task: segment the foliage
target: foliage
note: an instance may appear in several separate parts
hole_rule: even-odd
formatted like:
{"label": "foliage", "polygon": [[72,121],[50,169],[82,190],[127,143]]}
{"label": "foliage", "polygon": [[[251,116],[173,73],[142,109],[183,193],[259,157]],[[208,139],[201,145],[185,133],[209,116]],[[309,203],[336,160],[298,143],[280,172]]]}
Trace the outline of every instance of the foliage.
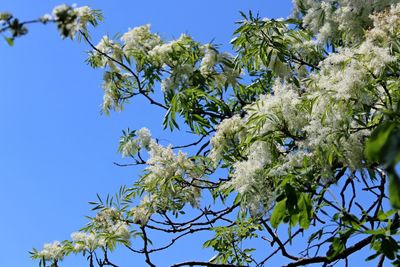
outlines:
{"label": "foliage", "polygon": [[[215,44],[201,44],[185,34],[172,41],[164,40],[146,25],[131,29],[116,41],[105,35],[97,45],[92,44],[86,24],[96,25],[101,18],[101,14],[86,7],[74,8],[63,5],[55,8],[52,15],[43,17],[35,22],[55,23],[62,37],[83,38],[91,48],[87,62],[91,67],[104,69],[104,113],[120,109],[135,97],[144,97],[152,105],[165,111],[163,126],[171,131],[188,130],[197,138],[192,144],[162,147],[146,128],[124,131],[118,150],[136,165],[145,165],[143,175],[129,187],[123,187],[115,197],[92,203],[98,214],[79,232],[73,234],[71,240],[46,244],[42,250],[32,250],[32,258],[39,259],[42,266],[57,266],[64,257],[72,253],[86,255],[90,266],[118,266],[109,260],[108,252],[120,245],[143,255],[148,266],[155,266],[151,259],[152,254],[169,248],[182,238],[203,232],[214,232],[214,237],[204,242],[204,247],[213,249],[217,254],[209,261],[180,263],[173,266],[263,266],[279,251],[288,267],[318,263],[326,265],[343,261],[348,262],[348,257],[369,246],[373,254],[365,260],[378,259],[378,267],[387,260],[398,266],[400,260],[398,236],[399,231],[400,179],[396,168],[400,158],[400,79],[400,4],[395,0],[371,0],[367,6],[362,0],[295,0],[293,16],[283,20],[268,19],[243,13],[231,43],[236,55],[221,52]],[[9,32],[8,43],[27,32],[26,25],[7,13],[1,13],[2,32]],[[251,241],[263,238],[276,248],[260,257],[256,247]],[[170,243],[161,247],[151,243],[149,236],[159,232],[170,234]],[[301,233],[307,238],[302,251],[294,254],[288,252]],[[286,236],[276,229],[284,225],[288,230]],[[138,236],[144,242],[138,249]],[[196,151],[190,155],[180,150]],[[155,91],[160,85],[161,93]]]}

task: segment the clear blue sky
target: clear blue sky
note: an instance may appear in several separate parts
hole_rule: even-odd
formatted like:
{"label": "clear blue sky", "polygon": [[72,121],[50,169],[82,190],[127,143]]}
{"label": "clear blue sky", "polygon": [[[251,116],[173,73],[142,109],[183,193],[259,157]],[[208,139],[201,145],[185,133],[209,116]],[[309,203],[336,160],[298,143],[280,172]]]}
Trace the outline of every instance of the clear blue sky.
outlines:
{"label": "clear blue sky", "polygon": [[[99,106],[102,100],[101,71],[94,71],[85,64],[87,45],[60,39],[53,25],[44,26],[36,25],[30,28],[29,36],[18,39],[14,47],[10,48],[3,42],[0,46],[1,95],[0,100],[0,178],[2,182],[0,189],[0,202],[3,208],[0,223],[0,235],[3,240],[0,244],[1,266],[20,267],[37,266],[37,262],[30,261],[28,252],[33,247],[40,248],[46,242],[68,239],[71,232],[78,230],[88,221],[83,216],[90,214],[87,202],[95,199],[96,193],[103,195],[116,192],[121,184],[129,184],[138,176],[140,169],[126,169],[114,166],[113,161],[121,161],[121,156],[116,152],[121,130],[128,127],[136,129],[145,126],[151,129],[156,136],[165,138],[176,144],[180,142],[175,136],[169,137],[168,133],[161,133],[162,114],[142,101],[134,101],[121,113],[112,113],[109,117],[100,115]],[[240,19],[238,10],[258,12],[265,17],[286,17],[290,12],[291,0],[258,0],[240,1],[236,0],[176,1],[98,1],[77,2],[78,6],[87,5],[104,11],[105,22],[92,32],[97,43],[101,35],[125,32],[128,28],[150,23],[153,30],[168,38],[177,37],[183,32],[192,35],[197,41],[223,44],[225,49],[229,49],[229,41],[235,28],[234,21]],[[0,11],[10,11],[22,19],[31,19],[50,12],[54,6],[64,2],[45,0],[37,1],[14,0],[1,2]],[[195,240],[188,240],[154,259],[161,266],[165,266],[174,259],[194,259],[207,260],[213,253],[200,251]],[[116,255],[119,266],[145,266],[142,256],[126,257],[122,251]],[[84,266],[82,257],[67,259],[61,266],[71,267]]]}

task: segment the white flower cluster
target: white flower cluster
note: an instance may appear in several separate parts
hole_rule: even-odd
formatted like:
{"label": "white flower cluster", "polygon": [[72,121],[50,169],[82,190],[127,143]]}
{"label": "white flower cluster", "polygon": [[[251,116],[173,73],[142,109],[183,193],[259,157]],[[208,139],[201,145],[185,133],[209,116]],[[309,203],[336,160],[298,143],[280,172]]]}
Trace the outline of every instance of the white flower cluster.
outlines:
{"label": "white flower cluster", "polygon": [[61,15],[64,15],[64,13],[67,13],[73,10],[73,8],[65,4],[61,4],[61,5],[54,7],[52,12],[52,16],[56,19],[61,19]]}
{"label": "white flower cluster", "polygon": [[171,70],[171,75],[163,80],[162,80],[161,84],[161,88],[164,93],[178,91],[183,86],[187,85],[192,74],[193,74],[194,70],[194,69],[193,65],[189,64],[183,64],[175,67]]}
{"label": "white flower cluster", "polygon": [[143,127],[135,132],[135,133],[137,137],[138,143],[139,143],[141,148],[149,149],[147,148],[149,147],[151,140],[151,134],[148,128]]}
{"label": "white flower cluster", "polygon": [[218,51],[214,48],[213,48],[211,44],[208,44],[203,46],[204,54],[204,56],[201,62],[200,67],[199,69],[202,75],[206,76],[210,74],[214,73],[214,69],[215,65],[218,61]]}
{"label": "white flower cluster", "polygon": [[161,41],[159,36],[150,32],[150,24],[146,24],[132,29],[125,33],[121,38],[121,40],[124,44],[124,50],[127,55],[134,55],[142,52],[147,53],[155,47],[160,44]]}
{"label": "white flower cluster", "polygon": [[75,232],[71,234],[71,240],[72,238],[74,252],[77,253],[86,251],[90,251],[90,252],[94,251],[99,248],[103,247],[107,244],[106,243],[105,239],[97,234],[93,233],[79,232]]}
{"label": "white flower cluster", "polygon": [[307,161],[311,159],[312,161],[313,156],[311,152],[309,152],[300,150],[290,153],[288,153],[285,157],[281,157],[281,159],[280,164],[277,164],[273,167],[269,169],[268,174],[271,177],[284,177],[288,175],[288,174],[292,174],[296,173],[296,170],[304,168]]}
{"label": "white flower cluster", "polygon": [[336,53],[330,55],[320,64],[321,72],[313,77],[314,83],[314,87],[309,88],[310,93],[308,97],[314,101],[310,115],[310,122],[304,129],[307,134],[307,139],[305,142],[310,149],[316,149],[319,147],[334,144],[340,148],[345,155],[343,158],[350,167],[355,168],[361,166],[363,155],[363,146],[365,139],[371,133],[366,129],[352,132],[348,129],[363,128],[354,118],[359,112],[363,113],[363,106],[381,106],[385,104],[381,101],[386,97],[383,89],[379,84],[372,88],[368,85],[377,77],[385,73],[385,69],[391,64],[398,60],[390,52],[388,47],[378,43],[373,40],[375,35],[367,32],[365,41],[361,43],[359,47],[349,48],[345,48]]}
{"label": "white flower cluster", "polygon": [[109,72],[105,72],[103,75],[103,82],[102,86],[104,93],[103,98],[102,109],[107,115],[109,111],[108,110],[113,109],[117,111],[121,111],[122,109],[122,104],[121,106],[119,87],[115,85],[117,84],[124,79],[119,79],[117,78],[117,74],[123,77],[127,80],[131,77],[127,74],[121,75],[123,74],[119,74],[118,70],[115,70],[115,72],[111,71]]}
{"label": "white flower cluster", "polygon": [[392,4],[398,3],[398,0],[313,0],[295,0],[294,3],[296,12],[305,11],[299,9],[305,8],[306,12],[303,17],[303,22],[306,27],[318,34],[318,39],[323,42],[332,39],[344,37],[344,40],[352,42],[361,40],[364,35],[364,31],[372,25],[372,22],[369,16],[374,12],[379,12],[387,8]]}
{"label": "white flower cluster", "polygon": [[92,9],[87,6],[84,6],[75,8],[74,9],[78,17],[78,21],[77,23],[79,27],[78,29],[84,28],[88,22],[92,20]]}
{"label": "white flower cluster", "polygon": [[[289,175],[299,177],[309,172],[318,173],[323,178],[331,178],[334,174],[329,172],[332,162],[340,163],[355,171],[364,165],[364,145],[371,132],[366,123],[370,122],[376,111],[386,105],[387,93],[377,81],[389,71],[389,66],[399,60],[389,49],[392,38],[400,33],[400,4],[384,12],[385,16],[373,15],[375,28],[366,32],[362,42],[357,46],[342,49],[330,55],[318,65],[320,70],[311,75],[301,86],[303,90],[299,89],[291,83],[279,80],[275,82],[270,95],[263,95],[254,103],[246,106],[246,116],[242,118],[236,116],[221,122],[211,142],[212,148],[209,157],[213,160],[220,160],[224,147],[236,138],[242,143],[235,146],[243,148],[237,162],[233,164],[231,179],[227,184],[243,195],[250,196],[254,202],[265,198],[255,196],[254,185],[258,186],[261,194],[272,196],[274,182],[270,183],[273,178],[277,184],[283,178]],[[393,25],[387,25],[390,20]],[[372,111],[367,107],[373,107]],[[257,206],[255,203],[249,205]]]}
{"label": "white flower cluster", "polygon": [[243,125],[244,123],[238,114],[228,119],[225,119],[217,126],[215,135],[211,139],[211,143],[212,147],[210,152],[209,157],[214,163],[216,166],[221,159],[222,159],[224,151],[225,150],[233,146],[233,147],[238,146],[243,135]]}
{"label": "white flower cluster", "polygon": [[170,42],[156,45],[152,50],[148,53],[155,65],[164,66],[162,65],[174,66],[177,64],[176,55],[174,59],[173,54],[176,53],[181,53],[190,49],[194,43],[191,37],[183,33],[178,39]]}
{"label": "white flower cluster", "polygon": [[150,144],[151,139],[151,135],[150,131],[146,128],[145,127],[135,131],[135,137],[137,138],[129,138],[129,140],[123,140],[122,146],[121,146],[120,150],[123,157],[128,157],[133,155],[137,153],[140,149],[145,148],[143,149],[148,149]]}
{"label": "white flower cluster", "polygon": [[374,27],[367,32],[368,38],[375,43],[380,43],[383,45],[390,40],[394,40],[399,37],[400,21],[400,4],[396,4],[389,9],[384,12],[376,13],[370,16],[373,21]]}
{"label": "white flower cluster", "polygon": [[124,242],[130,242],[130,234],[129,225],[125,222],[123,218],[122,213],[114,208],[106,208],[99,212],[93,220],[93,224],[94,228],[98,234],[103,235],[108,237],[110,236],[114,239]]}
{"label": "white flower cluster", "polygon": [[[171,146],[165,147],[157,143],[151,136],[150,132],[147,128],[143,128],[132,134],[128,134],[129,141],[123,140],[120,147],[121,153],[126,156],[131,155],[142,149],[148,150],[149,157],[146,163],[145,175],[140,180],[141,185],[148,194],[144,196],[139,205],[133,208],[130,212],[134,222],[142,225],[146,223],[152,214],[162,209],[173,208],[169,205],[179,198],[182,205],[188,203],[193,206],[197,206],[200,195],[200,191],[197,187],[189,186],[189,182],[198,183],[194,180],[201,178],[203,174],[199,172],[195,164],[188,158],[186,154],[180,151],[176,155]],[[104,225],[103,220],[101,216],[95,219],[96,224]]]}
{"label": "white flower cluster", "polygon": [[[125,84],[117,86],[112,74],[117,74],[124,77],[131,75],[109,58],[115,59],[122,63],[127,57],[130,65],[130,59],[134,60],[136,69],[138,73],[150,66],[158,77],[154,80],[161,80],[161,89],[166,95],[170,96],[184,89],[193,87],[193,80],[194,74],[198,71],[207,79],[210,86],[215,87],[224,87],[236,84],[241,72],[234,67],[234,63],[233,56],[227,53],[220,53],[210,44],[202,46],[193,40],[190,36],[183,34],[177,39],[169,42],[163,42],[158,34],[151,33],[149,24],[131,29],[121,36],[121,42],[116,42],[104,36],[96,47],[96,51],[93,51],[88,61],[93,67],[109,67],[110,71],[105,73],[103,86],[104,92],[103,109],[107,114],[110,109],[121,110],[122,104],[126,101],[121,100],[125,93],[121,93],[121,88],[128,89],[135,89],[137,86],[135,78],[130,84]],[[211,75],[213,79],[208,79]],[[125,77],[128,79],[133,77]]]}
{"label": "white flower cluster", "polygon": [[233,86],[237,84],[238,79],[243,73],[240,69],[236,69],[234,65],[234,59],[232,55],[228,53],[224,52],[226,53],[219,53],[218,56],[218,61],[217,61],[221,66],[221,70],[217,75],[215,78],[217,82],[217,85],[222,86],[229,85]]}
{"label": "white flower cluster", "polygon": [[187,53],[193,49],[193,47],[197,45],[197,43],[193,41],[191,37],[183,33],[178,39],[167,43],[160,44],[156,46],[148,53],[151,63],[159,67],[170,68],[169,72],[169,76],[162,80],[161,84],[161,88],[164,93],[179,91],[180,88],[187,86],[192,75],[194,71],[194,64],[187,62],[179,62],[179,55]]}
{"label": "white flower cluster", "polygon": [[93,51],[92,57],[90,58],[93,63],[93,66],[98,67],[105,67],[106,63],[113,71],[119,70],[118,69],[115,63],[111,60],[103,55],[101,54],[104,54],[113,58],[120,60],[123,54],[122,51],[121,46],[117,43],[116,43],[107,36],[103,36],[99,43],[95,46],[98,51]]}
{"label": "white flower cluster", "polygon": [[[228,53],[219,53],[217,49],[210,44],[206,44],[201,47],[202,51],[203,51],[203,55],[202,59],[200,63],[199,70],[202,75],[206,77],[211,75],[215,75],[215,79],[219,85],[223,85],[226,83],[231,85],[235,85],[239,76],[241,75],[240,71],[233,68],[233,57]],[[221,69],[218,73],[216,70],[216,65],[221,65]]]}
{"label": "white flower cluster", "polygon": [[[247,160],[243,161],[236,162],[234,165],[234,171],[232,175],[232,180],[226,185],[233,185],[236,191],[242,194],[246,193],[249,189],[257,183],[256,179],[259,178],[257,174],[259,171],[263,170],[265,166],[271,163],[272,157],[271,149],[270,145],[266,142],[260,141],[255,141],[249,148],[247,154]],[[261,179],[265,179],[265,177],[261,177]]]}
{"label": "white flower cluster", "polygon": [[302,111],[300,106],[301,100],[298,90],[293,84],[288,83],[277,80],[272,89],[272,94],[268,95],[262,95],[258,101],[247,108],[248,114],[248,118],[251,118],[255,116],[259,116],[264,118],[261,128],[252,126],[250,128],[254,134],[267,134],[284,128],[290,132],[293,132],[303,127],[306,122],[307,118]]}
{"label": "white flower cluster", "polygon": [[52,20],[53,18],[53,16],[49,14],[47,14],[43,15],[43,16],[39,18],[41,22],[45,24],[46,23]]}
{"label": "white flower cluster", "polygon": [[34,257],[40,259],[58,261],[62,260],[66,254],[70,252],[79,253],[92,252],[97,249],[105,247],[109,241],[118,242],[129,243],[131,237],[129,227],[127,223],[123,219],[122,213],[114,208],[106,208],[101,211],[93,218],[90,232],[85,232],[79,231],[71,234],[71,241],[62,243],[58,241],[54,241],[53,243],[45,244],[42,250],[35,253]]}
{"label": "white flower cluster", "polygon": [[43,249],[36,254],[37,257],[41,259],[48,260],[55,260],[57,261],[62,260],[65,255],[64,248],[64,246],[58,241],[54,241],[53,243],[49,243],[45,244],[44,245]]}
{"label": "white flower cluster", "polygon": [[164,180],[166,177],[181,176],[192,169],[194,169],[194,164],[188,159],[186,154],[180,151],[179,150],[178,155],[175,155],[171,147],[172,146],[164,147],[158,144],[152,139],[149,146],[149,158],[147,161],[147,165],[146,169],[150,174],[145,178],[149,181],[163,177]]}
{"label": "white flower cluster", "polygon": [[[278,80],[273,87],[273,95],[262,95],[259,100],[246,108],[247,112],[247,116],[243,118],[241,124],[244,129],[243,132],[251,136],[272,136],[280,131],[289,138],[298,134],[300,128],[301,130],[307,122],[307,115],[305,111],[301,106],[301,99],[299,94],[293,85]],[[274,167],[279,166],[288,161],[289,155],[285,155],[286,149],[271,139],[253,142],[244,152],[244,156],[248,159],[239,161],[234,164],[234,170],[232,174],[232,180],[228,184],[233,186],[236,190],[242,194],[250,193],[254,195],[253,189],[255,184],[265,187],[258,189],[264,193],[263,199],[264,205],[268,205],[265,196],[271,196],[273,191],[273,183],[270,182],[270,177],[277,173]],[[262,199],[254,196],[251,198],[255,201]],[[284,155],[280,156],[279,151]],[[260,205],[252,205],[257,207]],[[280,162],[280,164],[275,163]]]}
{"label": "white flower cluster", "polygon": [[150,217],[157,209],[156,202],[152,200],[153,199],[149,196],[147,195],[142,198],[140,205],[136,206],[131,209],[130,213],[133,219],[134,223],[144,225],[147,223]]}
{"label": "white flower cluster", "polygon": [[[146,168],[147,174],[141,180],[142,186],[148,194],[141,201],[139,205],[131,209],[130,214],[132,216],[134,223],[145,225],[148,221],[151,215],[156,212],[169,209],[173,210],[182,208],[185,203],[189,203],[192,207],[197,207],[200,196],[200,189],[194,186],[189,186],[183,181],[188,181],[190,177],[200,178],[198,174],[194,171],[195,167],[193,163],[187,158],[186,154],[180,152],[176,156],[170,147],[162,147],[153,140],[149,144],[149,153],[150,157],[147,163],[148,167]],[[174,203],[177,201],[181,202],[178,204]],[[174,205],[178,205],[176,208]]]}
{"label": "white flower cluster", "polygon": [[42,22],[46,22],[52,19],[56,21],[58,28],[60,32],[63,37],[69,37],[73,39],[78,31],[86,28],[87,23],[95,20],[93,11],[87,6],[79,7],[75,8],[64,4],[57,6],[53,9],[51,16],[47,14],[42,17],[41,20]]}
{"label": "white flower cluster", "polygon": [[142,187],[148,192],[149,196],[143,200],[141,204],[132,211],[136,221],[145,222],[150,215],[160,209],[173,209],[172,205],[176,200],[180,200],[180,205],[190,204],[192,206],[197,207],[200,196],[200,191],[198,187],[194,186],[189,186],[190,183],[198,184],[197,180],[203,177],[203,173],[199,171],[195,164],[189,159],[185,153],[179,151],[177,155],[174,153],[171,146],[164,147],[156,143],[155,140],[151,140],[149,146],[149,158],[147,161],[146,173],[141,180]]}

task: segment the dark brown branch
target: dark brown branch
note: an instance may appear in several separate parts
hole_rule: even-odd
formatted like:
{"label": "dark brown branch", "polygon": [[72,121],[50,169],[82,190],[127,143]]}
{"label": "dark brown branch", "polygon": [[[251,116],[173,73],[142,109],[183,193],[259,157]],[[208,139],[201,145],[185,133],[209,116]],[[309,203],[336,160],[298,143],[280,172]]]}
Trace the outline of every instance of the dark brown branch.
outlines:
{"label": "dark brown branch", "polygon": [[122,164],[117,162],[113,162],[113,164],[119,167],[129,167],[141,165],[145,164],[145,162],[141,162],[137,161],[134,163]]}
{"label": "dark brown branch", "polygon": [[131,251],[135,253],[141,254],[144,252],[139,250],[134,249],[130,246],[126,244],[125,243],[125,247],[129,249]]}
{"label": "dark brown branch", "polygon": [[381,210],[382,203],[383,199],[385,196],[385,192],[386,176],[385,172],[383,170],[377,169],[381,177],[381,182],[379,186],[379,191],[380,193],[378,199],[378,203],[374,214],[374,218],[377,218],[380,210]]}
{"label": "dark brown branch", "polygon": [[[280,247],[275,250],[267,257],[256,266],[264,266],[265,263],[277,253],[282,249]],[[283,246],[287,245],[293,238],[304,231],[302,228],[300,228],[283,243]]]}
{"label": "dark brown branch", "polygon": [[152,267],[156,267],[151,261],[148,249],[148,243],[149,239],[148,239],[146,231],[144,226],[141,226],[141,230],[143,235],[143,239],[144,243],[143,252],[145,255],[146,260],[145,261],[148,265]]}
{"label": "dark brown branch", "polygon": [[383,267],[384,261],[385,260],[385,256],[382,254],[378,263],[377,267]]}
{"label": "dark brown branch", "polygon": [[290,259],[295,260],[299,260],[299,258],[295,256],[289,254],[286,249],[285,246],[278,237],[264,220],[261,220],[261,222],[273,239],[278,245],[281,251],[282,255]]}
{"label": "dark brown branch", "polygon": [[[147,225],[146,227],[150,229],[161,231],[168,233],[172,233],[183,232],[193,227],[194,226],[203,226],[212,224],[221,219],[226,215],[232,212],[235,208],[239,207],[239,203],[230,207],[220,211],[215,215],[218,215],[210,220],[211,221],[203,222],[191,223],[186,226],[179,228],[171,229],[167,229],[158,227],[151,225]],[[213,214],[209,211],[207,211],[208,214]]]}
{"label": "dark brown branch", "polygon": [[185,145],[175,146],[171,148],[173,149],[187,148],[189,147],[198,145],[206,136],[209,136],[207,135],[213,131],[214,130],[207,132],[207,134],[201,136],[201,138],[200,138],[196,141],[192,143]]}
{"label": "dark brown branch", "polygon": [[191,229],[187,232],[183,233],[180,235],[172,239],[169,244],[165,245],[165,246],[154,249],[149,250],[148,253],[153,253],[155,252],[164,250],[170,247],[177,241],[183,237],[187,235],[195,233],[201,231],[209,230],[212,228],[208,227],[204,227],[204,228]]}
{"label": "dark brown branch", "polygon": [[321,263],[331,263],[338,260],[347,258],[349,256],[355,252],[360,250],[372,242],[373,236],[371,235],[350,247],[346,249],[342,252],[334,257],[330,258],[329,258],[325,256],[319,256],[311,258],[306,258],[300,259],[285,266],[288,267],[303,266],[308,264]]}
{"label": "dark brown branch", "polygon": [[172,265],[170,267],[190,266],[200,266],[217,267],[245,267],[241,265],[224,264],[220,264],[208,262],[194,261],[186,261],[188,262],[184,262]]}
{"label": "dark brown branch", "polygon": [[[50,23],[54,23],[57,21],[53,19],[48,20],[45,22],[40,19],[34,19],[36,20],[32,20],[21,22],[18,24],[22,26],[29,24],[33,24],[38,23],[43,24]],[[8,25],[2,28],[0,28],[0,33],[2,33],[13,28],[11,24],[9,22]]]}

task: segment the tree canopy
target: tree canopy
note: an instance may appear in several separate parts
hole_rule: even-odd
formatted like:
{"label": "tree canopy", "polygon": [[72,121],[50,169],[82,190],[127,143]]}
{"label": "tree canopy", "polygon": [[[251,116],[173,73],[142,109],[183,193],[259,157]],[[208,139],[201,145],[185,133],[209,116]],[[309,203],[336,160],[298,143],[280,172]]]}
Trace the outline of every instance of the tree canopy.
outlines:
{"label": "tree canopy", "polygon": [[[222,51],[218,45],[199,43],[186,33],[177,39],[168,41],[151,31],[150,25],[138,26],[117,37],[105,36],[96,44],[90,36],[89,25],[96,26],[102,19],[101,12],[87,7],[57,6],[52,13],[30,21],[21,21],[9,13],[0,13],[1,32],[8,44],[13,45],[16,38],[26,34],[30,23],[55,24],[62,37],[83,40],[91,49],[86,62],[92,67],[104,70],[102,112],[122,111],[124,106],[139,97],[146,99],[151,107],[165,110],[165,116],[160,120],[166,130],[191,132],[195,141],[188,144],[163,146],[149,129],[125,130],[120,140],[119,151],[127,160],[127,165],[143,165],[143,174],[116,194],[91,203],[96,213],[80,231],[72,233],[70,240],[56,241],[31,251],[32,258],[37,259],[40,266],[61,266],[64,258],[74,253],[86,256],[89,266],[119,266],[111,251],[123,246],[133,253],[143,254],[146,265],[153,266],[152,254],[168,249],[184,238],[204,237],[201,232],[212,232],[212,238],[205,239],[203,247],[216,251],[213,259],[178,262],[174,266],[266,266],[272,257],[281,257],[283,266],[350,264],[348,258],[363,249],[369,249],[369,256],[365,260],[381,266],[387,261],[400,266],[399,241],[400,177],[397,165],[400,159],[400,64],[400,0],[294,0],[293,15],[285,19],[267,19],[251,13],[243,13],[231,42],[233,54]],[[170,239],[166,244],[151,243],[151,235],[164,234]],[[300,240],[302,248],[294,252],[292,243]]]}

